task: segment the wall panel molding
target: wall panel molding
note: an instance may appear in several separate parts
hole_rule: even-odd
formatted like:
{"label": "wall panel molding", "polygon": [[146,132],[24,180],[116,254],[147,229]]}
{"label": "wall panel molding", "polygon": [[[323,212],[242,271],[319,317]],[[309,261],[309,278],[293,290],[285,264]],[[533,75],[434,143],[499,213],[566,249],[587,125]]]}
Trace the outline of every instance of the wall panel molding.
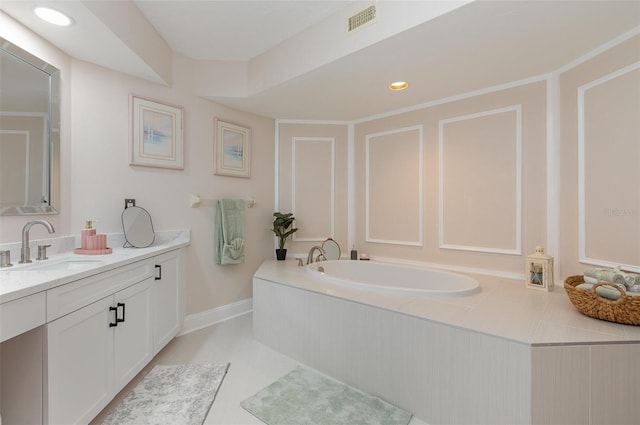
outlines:
{"label": "wall panel molding", "polygon": [[[423,212],[424,208],[423,177],[424,173],[423,168],[423,154],[424,132],[423,125],[418,125],[414,126],[406,127],[366,135],[365,140],[365,242],[410,246],[423,246]],[[373,205],[372,194],[372,179],[376,171],[372,169],[372,143],[375,139],[409,132],[417,132],[417,145],[415,146],[417,158],[417,167],[415,171],[417,180],[415,197],[416,207],[414,212],[416,219],[416,227],[414,231],[415,238],[408,238],[400,239],[384,237],[373,237],[371,233],[376,233],[376,229],[372,229],[373,224],[371,214],[373,209],[382,205]],[[392,221],[385,224],[391,227],[396,225]],[[397,188],[403,183],[398,181]],[[384,231],[377,230],[379,233]]]}
{"label": "wall panel molding", "polygon": [[[578,127],[578,229],[578,258],[581,263],[609,267],[613,265],[617,265],[627,270],[640,272],[640,264],[629,264],[624,261],[618,262],[611,259],[593,258],[587,254],[589,239],[587,227],[587,194],[588,190],[586,177],[587,169],[586,165],[587,159],[587,131],[586,124],[587,102],[585,98],[588,91],[602,85],[640,69],[640,62],[636,62],[627,66],[582,85],[578,87],[577,93]],[[636,217],[640,220],[640,204],[635,209],[631,207],[630,211],[620,211],[620,215],[629,214]],[[607,174],[599,172],[598,175],[605,179]],[[609,243],[597,239],[596,243]],[[610,210],[616,210],[614,206],[609,205]],[[624,233],[624,228],[619,230]],[[607,205],[601,206],[606,209]]]}
{"label": "wall panel molding", "polygon": [[[439,120],[439,248],[445,249],[504,254],[517,255],[522,255],[522,119],[521,104],[490,110]],[[515,145],[513,158],[515,174],[513,215],[514,230],[512,246],[499,247],[491,246],[484,246],[477,244],[453,243],[446,243],[445,212],[445,156],[444,151],[446,142],[444,131],[446,125],[493,116],[506,113],[515,113],[515,132],[513,139]]]}
{"label": "wall panel molding", "polygon": [[[329,236],[335,239],[335,138],[331,137],[292,137],[292,159],[291,166],[292,186],[291,190],[292,206],[293,215],[298,218],[299,212],[309,207],[310,201],[310,197],[313,205],[318,205],[322,203],[329,203],[329,225],[324,234],[323,233],[300,236],[300,230],[292,236],[292,240],[296,242],[322,242]],[[320,143],[329,145],[329,158],[323,158],[316,156],[313,161],[317,164],[324,159],[329,159],[327,175],[317,175],[311,176],[314,183],[326,181],[328,176],[329,184],[329,188],[328,193],[321,193],[313,188],[307,186],[303,183],[298,182],[296,176],[296,169],[300,166],[304,166],[307,173],[313,164],[297,164],[297,153],[302,153],[305,148],[309,148],[311,143],[315,144]],[[304,195],[305,199],[301,199]]]}

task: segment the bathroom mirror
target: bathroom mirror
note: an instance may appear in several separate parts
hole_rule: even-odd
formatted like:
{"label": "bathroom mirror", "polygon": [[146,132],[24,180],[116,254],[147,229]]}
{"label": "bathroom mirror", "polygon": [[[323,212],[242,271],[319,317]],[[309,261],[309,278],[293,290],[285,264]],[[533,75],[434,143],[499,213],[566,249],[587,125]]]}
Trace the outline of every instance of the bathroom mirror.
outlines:
{"label": "bathroom mirror", "polygon": [[322,244],[322,248],[325,253],[326,260],[339,260],[340,258],[341,252],[339,244],[331,238],[327,238]]}
{"label": "bathroom mirror", "polygon": [[58,178],[60,138],[59,139],[60,113],[60,81],[58,69],[0,37],[0,215],[57,214],[58,197]]}
{"label": "bathroom mirror", "polygon": [[124,245],[126,247],[130,246],[132,247],[143,248],[152,245],[155,239],[155,235],[150,215],[144,208],[133,206],[125,209],[122,213],[122,221],[124,234],[126,241]]}

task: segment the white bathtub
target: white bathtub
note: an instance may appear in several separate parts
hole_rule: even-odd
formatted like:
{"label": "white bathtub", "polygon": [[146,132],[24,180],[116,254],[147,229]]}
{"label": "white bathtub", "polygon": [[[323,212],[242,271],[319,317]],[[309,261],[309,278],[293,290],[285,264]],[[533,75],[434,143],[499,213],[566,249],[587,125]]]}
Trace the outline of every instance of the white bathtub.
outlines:
{"label": "white bathtub", "polygon": [[461,296],[476,293],[479,289],[479,282],[471,277],[448,272],[368,261],[350,261],[324,261],[311,264],[305,267],[305,272],[317,279],[362,290],[386,293],[397,295],[420,296]]}

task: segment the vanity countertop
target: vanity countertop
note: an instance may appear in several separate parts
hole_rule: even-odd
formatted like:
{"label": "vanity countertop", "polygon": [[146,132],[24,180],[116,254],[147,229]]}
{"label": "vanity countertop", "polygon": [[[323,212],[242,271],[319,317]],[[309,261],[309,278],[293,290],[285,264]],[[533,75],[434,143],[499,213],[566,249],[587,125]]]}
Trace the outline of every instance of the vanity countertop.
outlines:
{"label": "vanity countertop", "polygon": [[[110,254],[98,255],[77,255],[71,250],[55,253],[60,250],[53,246],[48,260],[40,261],[35,260],[30,264],[17,264],[16,260],[13,267],[0,270],[0,304],[15,300],[87,277],[138,261],[146,259],[190,244],[190,230],[184,230],[156,232],[156,239],[152,245],[145,248],[121,247],[125,239],[120,235],[108,235],[108,243],[114,251]],[[89,261],[80,267],[56,270],[48,270],[28,269],[37,266],[64,261],[72,257],[84,259]],[[74,237],[56,239],[59,245],[69,245],[69,238],[71,241],[70,247],[78,244]]]}
{"label": "vanity countertop", "polygon": [[518,280],[482,275],[469,274],[480,282],[480,292],[466,296],[412,297],[369,292],[323,281],[314,278],[304,271],[304,267],[297,267],[294,259],[285,261],[265,261],[253,276],[260,279],[380,308],[462,329],[478,332],[535,346],[589,344],[640,343],[640,326],[624,325],[591,318],[583,315],[572,305],[560,283],[551,293],[526,289],[524,283]]}

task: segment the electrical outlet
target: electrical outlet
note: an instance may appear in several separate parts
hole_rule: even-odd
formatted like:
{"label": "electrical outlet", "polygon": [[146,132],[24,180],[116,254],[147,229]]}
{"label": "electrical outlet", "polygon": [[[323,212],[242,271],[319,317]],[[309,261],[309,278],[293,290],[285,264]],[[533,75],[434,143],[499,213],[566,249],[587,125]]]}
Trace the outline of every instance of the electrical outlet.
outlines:
{"label": "electrical outlet", "polygon": [[127,198],[125,198],[125,209],[129,207],[132,207],[136,205],[136,203],[135,199]]}

